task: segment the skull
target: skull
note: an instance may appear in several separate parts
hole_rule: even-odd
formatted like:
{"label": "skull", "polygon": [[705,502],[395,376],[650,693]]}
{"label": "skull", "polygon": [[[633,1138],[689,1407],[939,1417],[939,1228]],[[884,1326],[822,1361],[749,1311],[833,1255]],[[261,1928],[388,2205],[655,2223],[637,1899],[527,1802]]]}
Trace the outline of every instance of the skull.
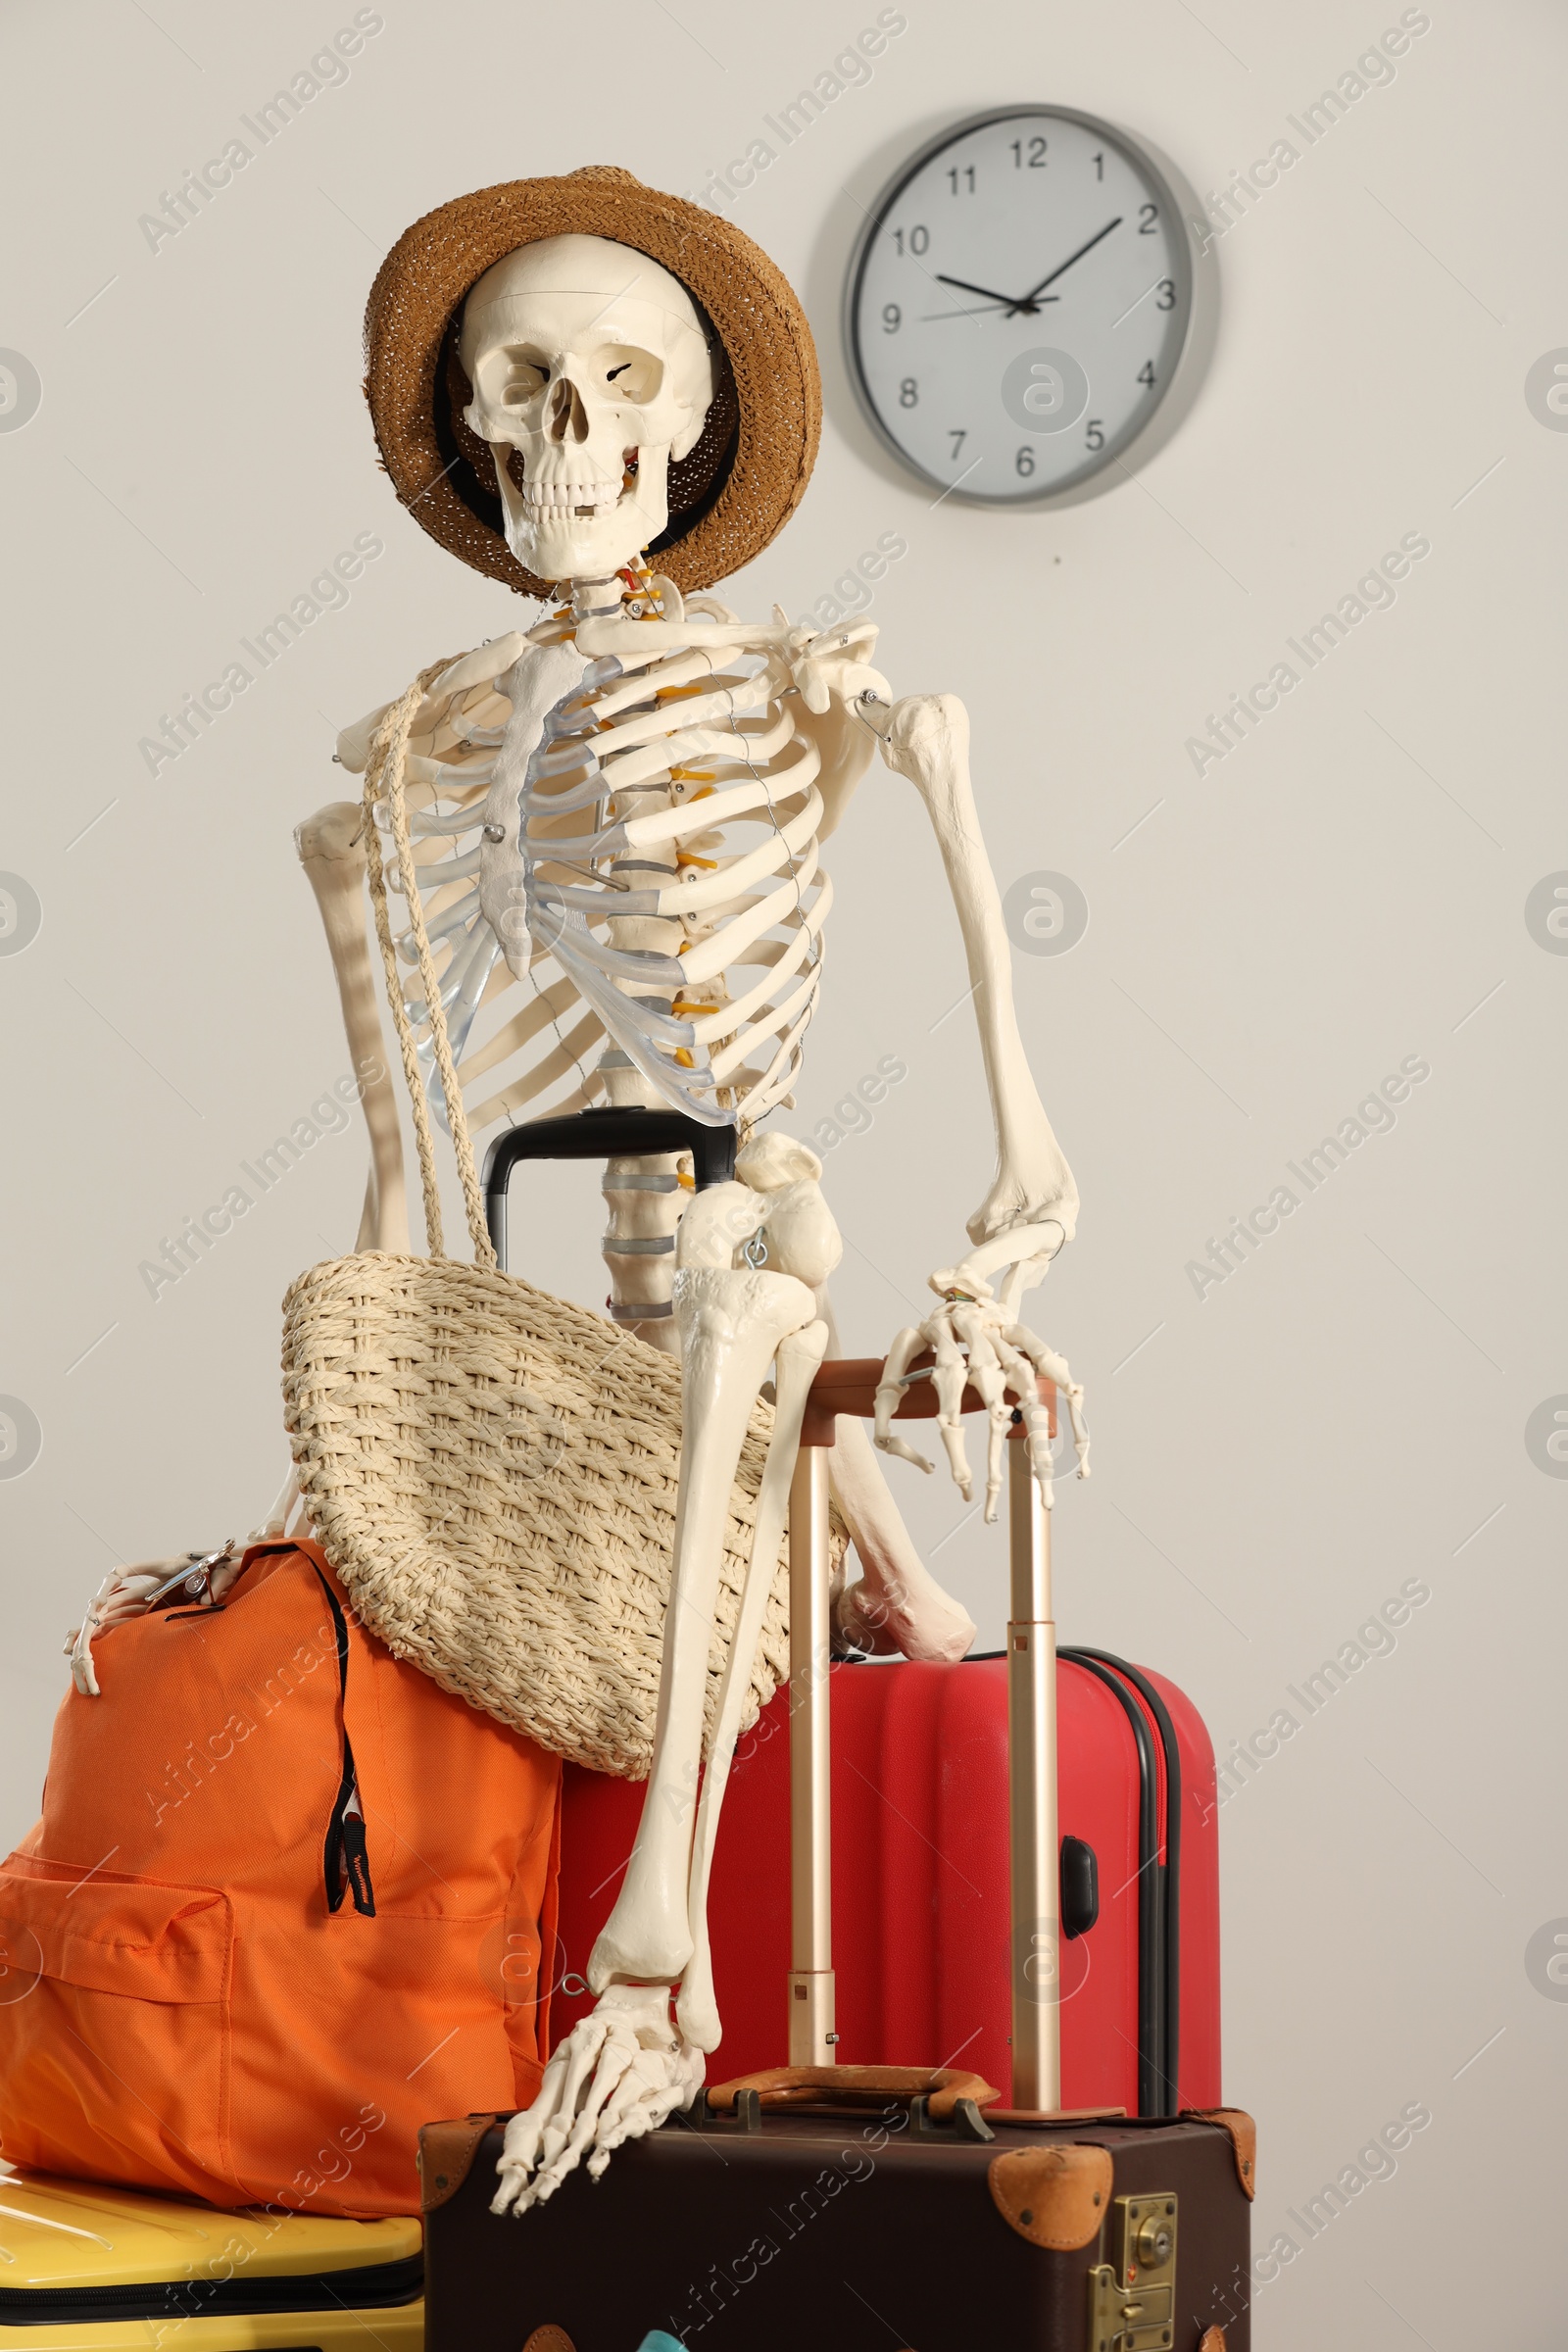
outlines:
{"label": "skull", "polygon": [[[508,545],[526,569],[548,581],[608,578],[645,549],[667,524],[667,468],[695,446],[713,396],[713,378],[707,339],[691,297],[668,271],[634,248],[592,236],[565,235],[531,243],[508,255],[477,279],[465,304],[460,352],[473,395],[465,418],[494,452]],[[522,484],[513,479],[512,450],[521,454]]]}

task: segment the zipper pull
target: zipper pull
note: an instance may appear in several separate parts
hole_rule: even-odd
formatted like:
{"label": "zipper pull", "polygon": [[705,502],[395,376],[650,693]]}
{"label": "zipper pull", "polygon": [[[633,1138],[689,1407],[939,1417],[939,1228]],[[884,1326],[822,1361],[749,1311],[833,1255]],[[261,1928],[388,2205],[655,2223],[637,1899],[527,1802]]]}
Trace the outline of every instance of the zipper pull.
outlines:
{"label": "zipper pull", "polygon": [[368,1860],[365,1822],[362,1814],[357,1811],[346,1812],[342,1822],[342,1862],[356,1912],[367,1917],[375,1917],[376,1907]]}

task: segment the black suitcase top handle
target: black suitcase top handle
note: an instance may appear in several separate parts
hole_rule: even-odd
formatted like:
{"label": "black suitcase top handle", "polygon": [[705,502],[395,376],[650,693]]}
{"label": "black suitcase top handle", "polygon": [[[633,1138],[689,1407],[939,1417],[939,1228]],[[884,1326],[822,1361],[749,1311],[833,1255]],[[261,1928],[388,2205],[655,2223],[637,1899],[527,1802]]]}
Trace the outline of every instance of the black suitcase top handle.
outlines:
{"label": "black suitcase top handle", "polygon": [[710,1126],[671,1109],[598,1107],[519,1124],[505,1131],[490,1145],[483,1169],[486,1220],[500,1267],[507,1265],[507,1201],[511,1172],[519,1161],[530,1159],[607,1158],[691,1152],[698,1190],[733,1178],[738,1133],[733,1126]]}

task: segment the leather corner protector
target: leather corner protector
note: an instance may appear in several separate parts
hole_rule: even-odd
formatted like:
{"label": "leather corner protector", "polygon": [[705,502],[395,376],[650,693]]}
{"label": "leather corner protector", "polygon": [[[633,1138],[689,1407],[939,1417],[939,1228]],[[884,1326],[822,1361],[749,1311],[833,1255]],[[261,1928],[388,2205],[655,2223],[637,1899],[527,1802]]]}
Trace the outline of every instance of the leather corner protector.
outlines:
{"label": "leather corner protector", "polygon": [[[553,2324],[548,2324],[535,2329],[525,2341],[521,2352],[576,2352],[572,2341],[564,2329]],[[1212,2347],[1200,2347],[1200,2352],[1212,2352]],[[1218,2352],[1224,2352],[1222,2338]]]}
{"label": "leather corner protector", "polygon": [[1199,2352],[1226,2352],[1226,2339],[1224,2329],[1217,2326],[1211,2326],[1205,2330],[1199,2347]]}
{"label": "leather corner protector", "polygon": [[1108,2210],[1113,2182],[1113,2162],[1109,2150],[1089,2144],[1071,2143],[1007,2150],[992,2159],[988,2175],[991,2195],[999,2213],[1013,2230],[1041,2249],[1075,2251],[1096,2238]]}
{"label": "leather corner protector", "polygon": [[[486,2132],[500,2120],[499,2115],[486,2113],[425,2126],[420,2129],[416,2161],[419,2170],[421,2211],[428,2213],[446,2203],[465,2183],[477,2149]],[[557,2344],[547,2344],[541,2334],[538,2352],[572,2352],[564,2337]]]}
{"label": "leather corner protector", "polygon": [[1254,2198],[1256,2180],[1256,2127],[1252,2118],[1244,2111],[1221,2108],[1207,2111],[1183,2111],[1186,2119],[1213,2124],[1225,2130],[1231,2141],[1240,2185],[1250,2202]]}

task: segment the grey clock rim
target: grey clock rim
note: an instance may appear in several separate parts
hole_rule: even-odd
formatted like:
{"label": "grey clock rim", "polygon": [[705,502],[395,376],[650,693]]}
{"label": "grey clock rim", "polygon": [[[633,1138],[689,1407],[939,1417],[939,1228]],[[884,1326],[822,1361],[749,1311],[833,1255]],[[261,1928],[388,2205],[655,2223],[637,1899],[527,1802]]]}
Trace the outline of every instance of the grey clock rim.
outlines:
{"label": "grey clock rim", "polygon": [[[1194,223],[1205,218],[1195,189],[1162,150],[1141,134],[1080,109],[1041,102],[1007,105],[956,118],[910,154],[883,188],[858,233],[845,278],[840,324],[848,372],[858,407],[879,445],[905,472],[962,505],[993,512],[1040,512],[1081,504],[1116,485],[1134,455],[1142,463],[1163,446],[1191,411],[1217,339],[1219,295],[1213,237],[1198,243]],[[1178,255],[1186,320],[1171,376],[1150,415],[1123,439],[1095,454],[1092,466],[1067,483],[1031,494],[999,498],[962,490],[933,474],[905,449],[881,417],[865,383],[858,321],[859,292],[874,240],[908,182],[934,158],[961,138],[995,123],[1035,119],[1074,122],[1133,154],[1182,226]]]}

